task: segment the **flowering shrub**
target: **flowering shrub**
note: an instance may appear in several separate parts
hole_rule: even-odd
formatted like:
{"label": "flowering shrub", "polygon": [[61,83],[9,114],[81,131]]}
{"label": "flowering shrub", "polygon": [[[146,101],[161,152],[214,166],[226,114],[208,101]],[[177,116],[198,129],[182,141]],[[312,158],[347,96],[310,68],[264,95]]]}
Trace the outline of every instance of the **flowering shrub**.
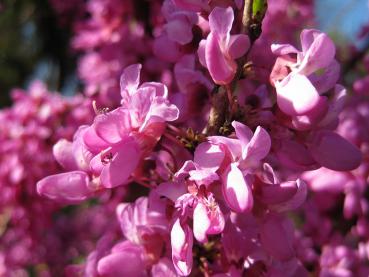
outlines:
{"label": "flowering shrub", "polygon": [[[84,85],[83,94],[69,98],[49,93],[42,83],[34,83],[27,94],[17,90],[13,93],[14,106],[0,111],[0,275],[7,276],[100,276],[369,276],[369,212],[368,191],[369,169],[369,117],[368,76],[363,76],[346,89],[340,76],[340,64],[335,45],[327,33],[305,27],[312,24],[313,4],[309,1],[245,1],[210,1],[192,0],[136,1],[96,0],[78,1],[78,11],[62,1],[51,0],[60,18],[69,17],[75,33],[70,46],[81,53],[78,64],[78,74]],[[293,40],[298,33],[301,41]]]}

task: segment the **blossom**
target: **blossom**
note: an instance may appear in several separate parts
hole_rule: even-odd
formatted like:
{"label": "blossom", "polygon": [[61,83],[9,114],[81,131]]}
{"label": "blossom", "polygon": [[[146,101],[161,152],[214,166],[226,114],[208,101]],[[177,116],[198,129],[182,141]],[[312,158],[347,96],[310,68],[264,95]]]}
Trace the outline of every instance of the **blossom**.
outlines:
{"label": "blossom", "polygon": [[[321,97],[320,95],[328,90],[334,85],[338,78],[339,68],[337,63],[334,58],[335,54],[335,48],[333,43],[327,35],[319,31],[311,29],[312,30],[304,30],[301,34],[301,38],[302,51],[299,51],[290,44],[272,44],[272,52],[280,56],[277,61],[271,76],[272,83],[275,85],[277,94],[277,102],[280,109],[288,115],[303,115],[316,108],[319,103]],[[288,55],[295,55],[297,58],[292,58]],[[322,80],[324,80],[324,85],[320,85]]]}
{"label": "blossom", "polygon": [[254,133],[246,126],[239,122],[234,121],[231,125],[235,128],[237,139],[233,139],[217,136],[209,137],[209,141],[214,144],[221,146],[223,151],[228,154],[229,161],[222,175],[223,181],[223,195],[230,208],[237,212],[250,211],[253,205],[253,198],[251,190],[251,185],[252,179],[249,173],[252,173],[252,169],[269,153],[271,145],[271,141],[267,132],[259,126]]}
{"label": "blossom", "polygon": [[208,69],[211,76],[215,83],[222,85],[230,83],[236,74],[237,66],[236,59],[242,57],[246,52],[250,46],[249,37],[243,34],[230,35],[234,18],[233,8],[229,7],[227,9],[215,7],[209,15],[209,20],[210,32],[206,40],[202,40],[199,46],[198,53],[201,64]]}
{"label": "blossom", "polygon": [[[121,78],[121,87],[122,105],[116,109],[96,116],[91,126],[82,126],[74,137],[73,143],[62,141],[57,144],[54,152],[60,164],[68,167],[75,171],[50,176],[38,182],[38,192],[52,198],[72,202],[84,200],[98,190],[104,188],[112,188],[128,182],[130,176],[136,168],[140,160],[151,151],[163,132],[165,125],[165,121],[172,121],[178,119],[178,108],[167,101],[167,89],[162,83],[144,83],[139,86],[141,65],[133,65],[126,68]],[[73,179],[73,183],[65,182]],[[75,191],[73,196],[72,192],[73,188]]]}

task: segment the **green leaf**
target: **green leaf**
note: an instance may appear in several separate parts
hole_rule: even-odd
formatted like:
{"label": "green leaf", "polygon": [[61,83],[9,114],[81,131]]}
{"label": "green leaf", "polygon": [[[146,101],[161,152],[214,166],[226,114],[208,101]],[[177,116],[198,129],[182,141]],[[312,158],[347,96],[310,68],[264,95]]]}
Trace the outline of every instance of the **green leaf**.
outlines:
{"label": "green leaf", "polygon": [[253,0],[252,11],[252,18],[258,22],[262,21],[266,13],[267,9],[267,0]]}

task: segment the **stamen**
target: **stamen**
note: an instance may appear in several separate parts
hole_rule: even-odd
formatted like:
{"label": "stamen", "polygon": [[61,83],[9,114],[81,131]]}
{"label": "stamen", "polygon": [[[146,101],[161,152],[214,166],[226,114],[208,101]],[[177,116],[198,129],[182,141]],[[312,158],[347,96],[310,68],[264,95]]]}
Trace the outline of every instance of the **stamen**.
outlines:
{"label": "stamen", "polygon": [[111,147],[110,147],[104,150],[100,153],[101,163],[105,165],[111,162],[113,158],[113,155],[111,151],[110,153]]}

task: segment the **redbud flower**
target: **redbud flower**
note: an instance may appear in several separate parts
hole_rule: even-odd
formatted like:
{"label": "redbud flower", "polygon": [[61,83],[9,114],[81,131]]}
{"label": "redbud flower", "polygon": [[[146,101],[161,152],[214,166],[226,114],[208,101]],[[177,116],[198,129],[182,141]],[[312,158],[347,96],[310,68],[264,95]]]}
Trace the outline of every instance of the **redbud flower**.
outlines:
{"label": "redbud flower", "polygon": [[242,57],[246,52],[250,46],[249,37],[243,34],[235,35],[230,35],[234,18],[233,10],[230,6],[227,9],[215,7],[210,14],[209,17],[210,32],[206,40],[202,40],[199,46],[198,53],[201,64],[206,67],[215,83],[222,85],[230,83],[236,74],[237,66],[235,59]]}

